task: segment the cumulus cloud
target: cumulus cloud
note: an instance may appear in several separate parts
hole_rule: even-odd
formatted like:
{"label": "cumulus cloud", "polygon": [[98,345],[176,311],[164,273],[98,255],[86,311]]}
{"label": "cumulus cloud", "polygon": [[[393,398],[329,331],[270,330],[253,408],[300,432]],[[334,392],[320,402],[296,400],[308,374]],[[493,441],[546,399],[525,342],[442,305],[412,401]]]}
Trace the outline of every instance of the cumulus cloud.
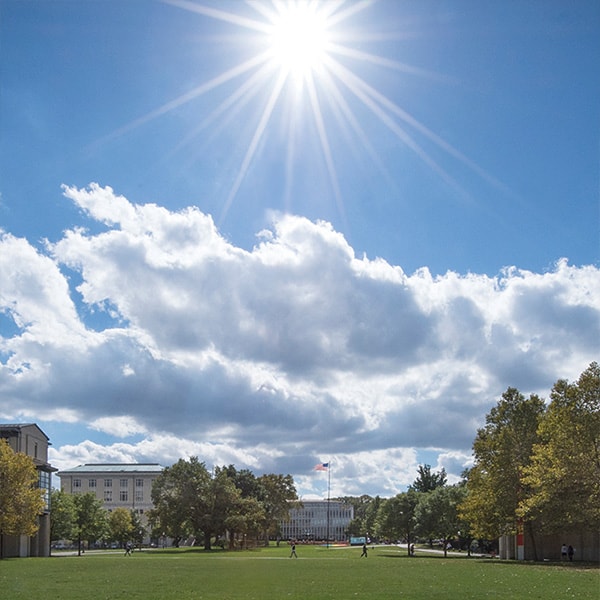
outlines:
{"label": "cumulus cloud", "polygon": [[[103,225],[99,232],[75,227],[41,250],[4,232],[0,238],[0,381],[0,417],[63,415],[89,429],[107,432],[124,441],[103,447],[88,440],[78,445],[53,448],[52,461],[66,468],[80,462],[154,460],[167,465],[181,457],[197,455],[208,464],[236,464],[259,472],[292,472],[304,494],[318,493],[319,482],[309,470],[318,460],[332,460],[337,469],[331,492],[394,494],[415,479],[419,449],[437,449],[439,463],[455,478],[468,462],[472,440],[486,413],[508,385],[545,395],[558,377],[574,379],[598,356],[600,335],[600,275],[596,266],[573,266],[563,259],[543,274],[508,268],[496,276],[451,273],[434,277],[424,268],[411,275],[379,258],[357,257],[345,238],[328,224],[289,215],[275,215],[271,229],[261,232],[251,252],[226,241],[208,215],[193,207],[175,213],[154,204],[137,205],[94,183],[85,189],[65,187],[64,194],[90,219]],[[137,435],[142,439],[133,443],[126,438]],[[105,314],[105,322],[90,317]]]}

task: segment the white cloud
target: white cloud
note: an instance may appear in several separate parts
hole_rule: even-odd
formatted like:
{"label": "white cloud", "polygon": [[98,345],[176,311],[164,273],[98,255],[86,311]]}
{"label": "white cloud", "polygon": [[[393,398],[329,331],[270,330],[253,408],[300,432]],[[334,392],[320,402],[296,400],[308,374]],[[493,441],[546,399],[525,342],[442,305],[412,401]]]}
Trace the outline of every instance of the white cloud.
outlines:
{"label": "white cloud", "polygon": [[[346,240],[328,224],[288,215],[276,215],[271,231],[260,233],[258,245],[248,253],[221,237],[211,218],[193,207],[176,213],[154,205],[134,205],[108,188],[92,185],[87,189],[65,188],[65,195],[106,228],[98,234],[73,228],[42,254],[25,241],[4,233],[0,239],[0,315],[14,324],[14,331],[0,338],[0,414],[13,415],[16,402],[27,415],[76,415],[82,425],[122,439],[141,434],[142,442],[101,445],[89,441],[52,448],[52,460],[63,467],[95,460],[151,460],[167,464],[195,453],[209,464],[232,464],[257,470],[293,473],[303,494],[322,493],[322,483],[309,471],[317,461],[336,456],[336,493],[393,493],[415,480],[419,449],[437,449],[439,464],[455,477],[468,462],[471,441],[485,414],[508,385],[546,395],[556,378],[576,378],[600,353],[600,273],[595,266],[574,267],[563,260],[543,275],[510,268],[496,276],[448,273],[434,278],[425,268],[411,275],[381,259],[358,258]],[[91,323],[88,315],[109,312],[105,329]],[[69,269],[78,273],[77,285],[64,275]]]}

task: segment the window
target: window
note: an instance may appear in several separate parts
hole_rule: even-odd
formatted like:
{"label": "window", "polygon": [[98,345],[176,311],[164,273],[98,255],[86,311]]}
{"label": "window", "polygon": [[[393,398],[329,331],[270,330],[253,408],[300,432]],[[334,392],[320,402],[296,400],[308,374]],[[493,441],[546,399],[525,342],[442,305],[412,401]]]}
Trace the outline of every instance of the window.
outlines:
{"label": "window", "polygon": [[104,501],[107,502],[112,502],[112,490],[104,490]]}
{"label": "window", "polygon": [[136,490],[135,493],[135,502],[143,502],[143,492],[140,490]]}
{"label": "window", "polygon": [[125,490],[121,490],[119,496],[120,501],[123,502],[127,502],[128,500],[128,492]]}
{"label": "window", "polygon": [[81,479],[77,478],[75,479],[73,479],[73,487],[74,489],[81,488]]}
{"label": "window", "polygon": [[112,487],[112,479],[105,479],[104,482],[104,487]]}
{"label": "window", "polygon": [[38,487],[43,490],[44,510],[48,511],[50,507],[50,474],[44,471],[39,471],[39,476]]}
{"label": "window", "polygon": [[143,479],[139,478],[138,477],[135,481],[135,485],[138,489],[139,488],[143,487],[144,482]]}
{"label": "window", "polygon": [[123,488],[127,488],[128,486],[128,480],[126,479],[120,479],[120,487]]}
{"label": "window", "polygon": [[97,480],[95,479],[90,479],[88,483],[90,489],[91,488],[96,488],[97,486]]}

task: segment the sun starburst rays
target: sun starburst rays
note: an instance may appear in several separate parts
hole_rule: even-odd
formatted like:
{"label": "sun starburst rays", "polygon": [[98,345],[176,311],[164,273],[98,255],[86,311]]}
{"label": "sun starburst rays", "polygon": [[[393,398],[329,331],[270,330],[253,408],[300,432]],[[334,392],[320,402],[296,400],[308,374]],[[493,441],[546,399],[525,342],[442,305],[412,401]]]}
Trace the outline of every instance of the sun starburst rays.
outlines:
{"label": "sun starburst rays", "polygon": [[360,67],[370,65],[432,78],[437,75],[349,45],[345,40],[357,41],[357,30],[344,32],[346,22],[369,7],[373,0],[362,0],[352,3],[341,0],[320,3],[313,0],[274,0],[270,3],[254,0],[246,2],[255,14],[255,18],[214,8],[188,0],[164,0],[169,4],[250,32],[248,49],[259,46],[255,54],[228,68],[202,84],[121,128],[109,137],[115,137],[157,118],[223,86],[235,83],[235,88],[181,142],[189,144],[203,130],[235,113],[240,113],[251,100],[263,102],[262,108],[258,111],[239,168],[223,204],[220,219],[225,219],[249,172],[257,160],[262,142],[279,107],[288,105],[285,159],[284,164],[286,209],[292,194],[296,159],[299,155],[297,145],[302,143],[306,151],[306,140],[301,118],[311,118],[316,137],[314,153],[320,154],[340,216],[344,218],[343,196],[335,165],[339,159],[332,145],[332,121],[346,137],[352,137],[384,173],[385,167],[357,115],[357,108],[362,107],[445,181],[460,191],[460,186],[417,140],[417,135],[494,185],[501,185],[479,166],[408,113],[360,75]]}

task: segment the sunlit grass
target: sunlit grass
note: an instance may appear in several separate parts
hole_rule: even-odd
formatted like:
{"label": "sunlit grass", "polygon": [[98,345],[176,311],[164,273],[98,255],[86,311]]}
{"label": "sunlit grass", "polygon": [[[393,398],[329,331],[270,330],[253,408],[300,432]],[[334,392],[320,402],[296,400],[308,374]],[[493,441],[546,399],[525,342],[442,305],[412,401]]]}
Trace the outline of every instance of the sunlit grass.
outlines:
{"label": "sunlit grass", "polygon": [[528,598],[596,598],[600,589],[600,569],[587,565],[535,564],[461,557],[425,556],[407,557],[404,550],[393,547],[371,549],[368,559],[360,558],[360,548],[341,549],[297,546],[299,559],[289,559],[289,547],[283,546],[242,552],[206,552],[196,549],[135,552],[131,558],[119,553],[87,553],[82,556],[57,556],[46,559],[8,559],[0,562],[0,597],[15,600],[37,598],[67,599],[88,597],[96,600],[131,599],[282,600],[314,600],[359,598],[386,599],[409,598],[413,599]]}

